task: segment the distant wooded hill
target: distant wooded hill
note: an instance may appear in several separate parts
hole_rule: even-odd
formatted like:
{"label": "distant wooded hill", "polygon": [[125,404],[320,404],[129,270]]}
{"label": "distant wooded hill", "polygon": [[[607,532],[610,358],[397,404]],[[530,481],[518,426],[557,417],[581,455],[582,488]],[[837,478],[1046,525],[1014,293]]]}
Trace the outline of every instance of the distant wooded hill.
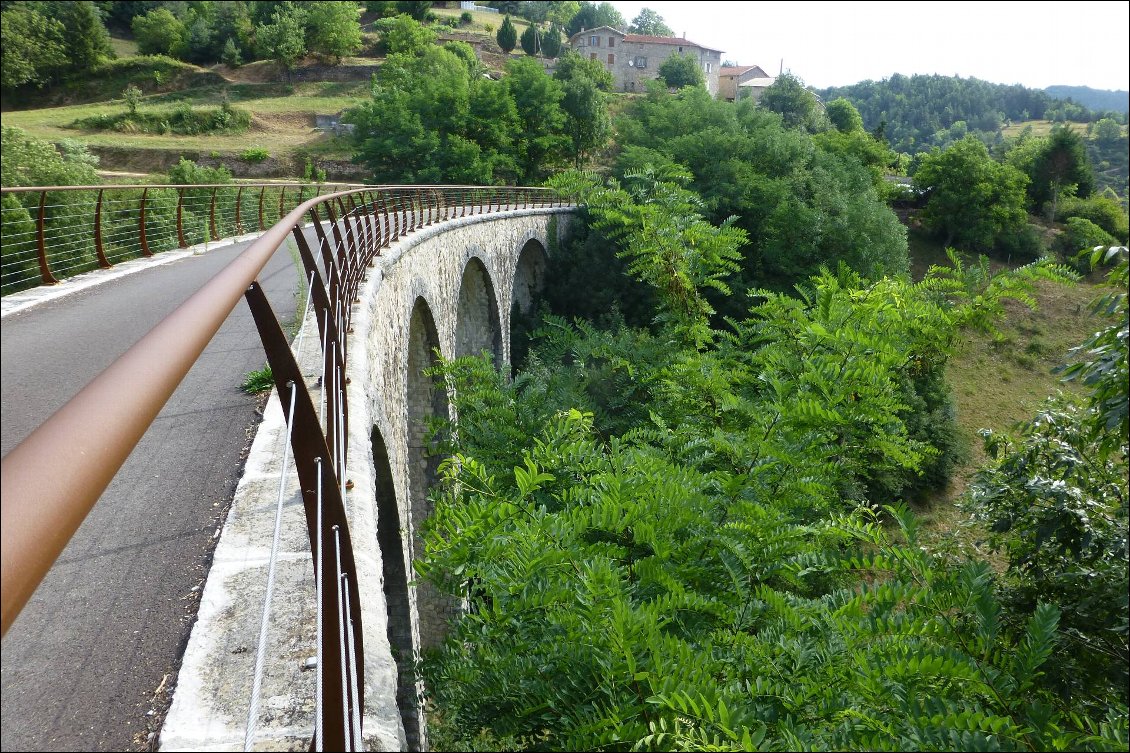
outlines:
{"label": "distant wooded hill", "polygon": [[1010,122],[1045,120],[1087,123],[1109,116],[1125,125],[1127,116],[1124,102],[1118,111],[1096,111],[1074,101],[1059,99],[1042,90],[1031,89],[1020,85],[1001,85],[977,79],[931,75],[908,76],[896,74],[882,81],[866,81],[849,86],[825,89],[818,92],[825,102],[840,97],[848,99],[859,111],[868,129],[885,136],[895,150],[912,154],[937,146],[945,146],[972,132],[982,132],[990,143],[1000,137],[1001,127]]}
{"label": "distant wooded hill", "polygon": [[1130,92],[1122,90],[1115,91],[1094,89],[1083,86],[1075,86],[1058,85],[1045,88],[1044,91],[1050,96],[1057,99],[1071,99],[1076,103],[1095,111],[1110,111],[1126,113],[1130,111]]}

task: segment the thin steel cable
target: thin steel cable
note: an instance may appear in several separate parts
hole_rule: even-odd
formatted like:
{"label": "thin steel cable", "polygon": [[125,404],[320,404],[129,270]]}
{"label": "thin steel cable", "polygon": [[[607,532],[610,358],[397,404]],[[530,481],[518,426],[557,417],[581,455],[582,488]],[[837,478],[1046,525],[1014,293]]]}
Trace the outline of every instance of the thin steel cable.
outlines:
{"label": "thin steel cable", "polygon": [[324,542],[323,495],[322,491],[323,471],[323,458],[319,457],[315,459],[317,471],[317,498],[316,535],[318,554],[316,565],[316,679],[315,720],[315,750],[324,751],[323,686],[324,659],[323,612],[324,586],[324,563],[325,559]]}
{"label": "thin steel cable", "polygon": [[348,585],[348,574],[343,574],[343,585],[345,609],[349,622],[349,629],[347,633],[348,662],[350,671],[351,680],[350,687],[353,712],[349,715],[353,728],[354,748],[361,747],[362,732],[361,725],[361,712],[359,684],[357,669],[354,632],[355,628],[352,617],[352,608]]}
{"label": "thin steel cable", "polygon": [[293,351],[297,358],[300,353],[306,330],[305,322],[310,310],[314,276],[314,272],[311,272],[303,314],[298,324],[299,332]]}
{"label": "thin steel cable", "polygon": [[[347,659],[346,652],[344,602],[342,598],[342,579],[344,575],[342,571],[341,558],[340,526],[334,525],[332,529],[335,536],[336,569],[337,577],[335,581],[338,592],[337,604],[338,608],[339,648],[343,669]],[[341,671],[342,709],[348,709],[348,693],[346,671]],[[349,718],[344,718],[344,735],[347,750],[354,749],[349,745],[350,733],[350,727]]]}
{"label": "thin steel cable", "polygon": [[250,751],[254,737],[264,669],[267,636],[271,602],[273,594],[277,556],[281,534],[281,524],[290,446],[297,389],[296,384],[292,381],[287,383],[291,387],[290,410],[286,417],[287,429],[281,468],[272,547],[268,567],[267,584],[255,664],[253,685],[244,742],[244,751]]}

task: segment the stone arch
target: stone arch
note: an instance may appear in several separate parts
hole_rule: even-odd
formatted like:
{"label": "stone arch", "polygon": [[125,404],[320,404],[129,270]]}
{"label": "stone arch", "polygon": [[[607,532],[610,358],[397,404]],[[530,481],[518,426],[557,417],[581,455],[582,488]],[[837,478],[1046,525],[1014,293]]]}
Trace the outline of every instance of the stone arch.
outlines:
{"label": "stone arch", "polygon": [[509,334],[509,350],[511,364],[516,366],[523,362],[528,348],[529,334],[534,324],[532,316],[536,300],[545,283],[547,264],[546,250],[539,240],[532,238],[524,244],[519,254],[515,269],[511,294],[511,308]]}
{"label": "stone arch", "polygon": [[[432,514],[432,505],[428,497],[429,491],[438,480],[438,469],[441,458],[434,450],[434,442],[429,439],[429,428],[433,419],[450,417],[446,392],[441,382],[424,372],[438,363],[435,354],[440,342],[431,310],[423,297],[418,297],[414,303],[409,326],[407,362],[407,454],[409,489],[409,556],[412,561],[423,555],[423,540],[419,533],[421,525]],[[451,606],[430,583],[420,582],[416,587],[416,604],[421,648],[436,647],[442,642]]]}
{"label": "stone arch", "polygon": [[395,483],[386,445],[380,429],[374,425],[370,437],[371,449],[376,473],[375,484],[375,500],[378,518],[377,537],[382,562],[383,588],[387,613],[386,633],[397,668],[396,701],[404,728],[408,751],[420,751],[420,706],[417,691],[418,679],[415,668],[409,583]]}
{"label": "stone arch", "polygon": [[465,266],[461,281],[456,314],[455,356],[478,355],[485,350],[491,354],[496,366],[502,362],[501,328],[495,289],[489,274],[481,259],[472,257]]}

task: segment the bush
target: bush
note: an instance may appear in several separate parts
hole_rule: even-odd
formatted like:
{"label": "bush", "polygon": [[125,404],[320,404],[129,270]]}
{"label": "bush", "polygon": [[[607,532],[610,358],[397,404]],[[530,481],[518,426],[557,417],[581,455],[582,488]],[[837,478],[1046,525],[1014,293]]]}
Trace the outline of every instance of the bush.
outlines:
{"label": "bush", "polygon": [[1116,197],[1105,195],[1083,198],[1074,197],[1063,200],[1059,212],[1060,218],[1064,220],[1074,217],[1088,220],[1123,243],[1127,242],[1130,231],[1127,213]]}
{"label": "bush", "polygon": [[135,113],[103,114],[75,120],[70,124],[70,128],[99,131],[113,131],[131,133],[146,133],[192,135],[205,135],[217,133],[244,133],[251,125],[251,113],[225,104],[219,108],[194,108],[186,103],[181,103],[170,113],[139,112]]}
{"label": "bush", "polygon": [[257,163],[261,162],[269,158],[270,154],[268,150],[260,147],[255,147],[245,150],[241,155],[241,159],[248,162]]}
{"label": "bush", "polygon": [[1072,217],[1067,219],[1065,232],[1056,238],[1055,249],[1065,261],[1081,274],[1087,274],[1091,271],[1090,260],[1093,248],[1097,246],[1110,246],[1117,245],[1116,239],[1102,228],[1089,220],[1081,217]]}
{"label": "bush", "polygon": [[1016,232],[1002,234],[997,240],[993,251],[993,255],[1003,259],[1024,262],[1034,261],[1047,253],[1047,249],[1038,227],[1032,224],[1028,223]]}
{"label": "bush", "polygon": [[473,18],[470,12],[465,11],[459,16],[459,21],[460,25],[468,25],[473,22]]}

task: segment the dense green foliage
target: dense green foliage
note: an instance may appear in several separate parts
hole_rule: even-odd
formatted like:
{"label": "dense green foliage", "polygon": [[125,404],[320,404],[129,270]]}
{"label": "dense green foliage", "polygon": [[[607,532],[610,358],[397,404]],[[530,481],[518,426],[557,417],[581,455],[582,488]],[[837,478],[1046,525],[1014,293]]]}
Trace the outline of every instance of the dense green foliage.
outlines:
{"label": "dense green foliage", "polygon": [[705,82],[704,74],[699,65],[696,57],[688,53],[687,55],[677,54],[672,55],[663,61],[657,71],[659,77],[668,87],[677,89],[687,86],[702,86]]}
{"label": "dense green foliage", "polygon": [[702,88],[687,88],[674,95],[653,87],[646,96],[632,101],[616,125],[621,150],[615,166],[618,176],[649,165],[681,165],[693,175],[691,187],[703,198],[708,219],[717,224],[734,214],[749,238],[733,287],[736,293],[715,305],[727,315],[740,315],[749,307],[743,291],[754,286],[785,289],[817,272],[819,267],[844,262],[871,280],[908,270],[906,231],[880,197],[874,174],[851,145],[812,137],[802,128],[784,128],[782,117],[748,101],[729,103],[715,100]]}
{"label": "dense green foliage", "polygon": [[674,32],[665,22],[662,16],[652,9],[644,7],[631,22],[627,30],[631,33],[644,35],[664,37],[671,37],[675,36]]}
{"label": "dense green foliage", "polygon": [[[671,171],[632,174],[624,188],[570,175],[555,182],[585,201],[592,224],[611,236],[632,274],[655,292],[655,326],[652,332],[547,319],[524,369],[511,383],[478,358],[441,365],[459,416],[458,436],[427,532],[427,558],[417,565],[422,575],[469,604],[442,650],[424,664],[437,715],[432,743],[437,748],[698,750],[1119,749],[1126,744],[1126,685],[1095,670],[1109,663],[1095,646],[1077,648],[1095,680],[1080,703],[1059,685],[1065,617],[1053,603],[1026,604],[1007,595],[986,563],[933,553],[920,542],[914,517],[895,504],[882,509],[861,493],[883,474],[915,474],[937,449],[903,422],[906,377],[942,362],[958,327],[984,320],[1005,295],[1026,299],[1025,278],[1052,272],[1044,265],[990,278],[982,267],[936,270],[919,285],[890,278],[868,284],[849,271],[820,274],[793,296],[760,291],[747,315],[713,329],[705,288],[724,284],[743,239],[736,226],[706,224],[696,199]],[[1125,635],[1107,641],[1125,651]]]}
{"label": "dense green foliage", "polygon": [[517,31],[510,19],[509,15],[506,15],[496,35],[496,40],[500,48],[506,53],[511,52],[517,44]]}
{"label": "dense green foliage", "polygon": [[594,3],[586,1],[581,2],[579,10],[568,21],[566,27],[567,36],[571,37],[583,29],[591,29],[603,26],[614,28],[621,28],[625,26],[625,20],[618,10],[609,2]]}
{"label": "dense green foliage", "polygon": [[[997,139],[1001,126],[1007,122],[1045,119],[1063,121],[1087,122],[1110,116],[1122,123],[1126,123],[1126,114],[1092,111],[1073,103],[1054,99],[1044,92],[1017,85],[994,84],[977,79],[931,75],[907,76],[896,74],[880,82],[866,81],[849,86],[824,89],[820,93],[825,102],[842,96],[857,107],[869,131],[881,127],[895,151],[914,153],[936,146],[944,146],[970,132],[991,143]],[[960,124],[958,132],[953,134],[952,129]]]}
{"label": "dense green foliage", "polygon": [[923,157],[915,176],[915,185],[929,195],[921,217],[926,227],[944,239],[944,244],[973,252],[989,252],[1003,239],[1020,233],[1026,225],[1025,190],[1029,180],[1019,169],[993,160],[984,144],[971,135],[944,150],[936,150]]}
{"label": "dense green foliage", "polygon": [[84,130],[166,134],[171,133],[189,135],[224,133],[241,133],[247,131],[251,123],[251,113],[226,103],[217,108],[194,108],[185,102],[169,111],[138,111],[136,100],[131,106],[127,99],[128,111],[124,113],[96,115],[74,121],[70,127]]}

